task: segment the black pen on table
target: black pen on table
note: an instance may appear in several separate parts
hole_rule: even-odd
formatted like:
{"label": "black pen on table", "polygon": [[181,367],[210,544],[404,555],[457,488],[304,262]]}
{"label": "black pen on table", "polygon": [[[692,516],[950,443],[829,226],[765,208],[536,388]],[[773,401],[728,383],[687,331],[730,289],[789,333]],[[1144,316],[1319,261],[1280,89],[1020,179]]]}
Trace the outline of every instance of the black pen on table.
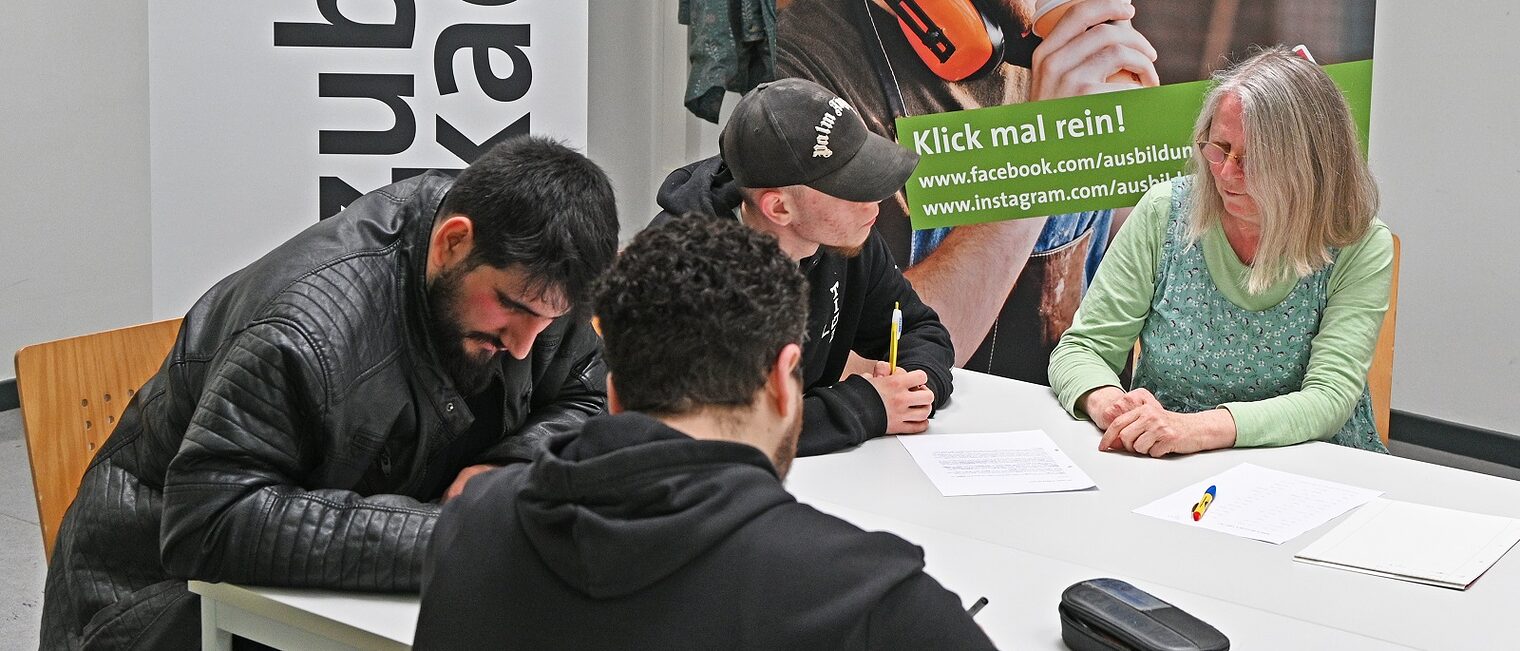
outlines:
{"label": "black pen on table", "polygon": [[980,598],[969,608],[967,612],[969,616],[974,617],[988,604],[989,600],[985,596]]}

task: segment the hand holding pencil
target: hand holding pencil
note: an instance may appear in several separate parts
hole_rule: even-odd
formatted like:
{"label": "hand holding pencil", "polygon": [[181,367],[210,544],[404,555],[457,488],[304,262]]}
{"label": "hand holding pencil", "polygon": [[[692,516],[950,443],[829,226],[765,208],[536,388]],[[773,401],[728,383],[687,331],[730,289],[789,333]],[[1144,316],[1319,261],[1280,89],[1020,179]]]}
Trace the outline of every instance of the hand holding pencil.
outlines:
{"label": "hand holding pencil", "polygon": [[896,305],[893,309],[887,361],[876,362],[872,376],[867,379],[879,393],[886,411],[887,421],[886,434],[904,434],[921,433],[927,429],[929,416],[932,411],[934,393],[926,387],[928,376],[923,370],[905,371],[897,366],[899,342],[903,328],[901,307]]}

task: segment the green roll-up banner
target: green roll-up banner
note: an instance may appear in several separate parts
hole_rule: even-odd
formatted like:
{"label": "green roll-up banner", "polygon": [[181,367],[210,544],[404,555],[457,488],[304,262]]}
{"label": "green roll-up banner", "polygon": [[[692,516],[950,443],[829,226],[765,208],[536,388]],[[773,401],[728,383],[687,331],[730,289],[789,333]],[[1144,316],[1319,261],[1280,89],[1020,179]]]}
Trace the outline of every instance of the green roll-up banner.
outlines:
{"label": "green roll-up banner", "polygon": [[[1192,129],[1211,81],[1199,81],[1143,89],[900,118],[896,121],[899,142],[921,154],[921,161],[907,184],[907,197],[913,229],[923,229],[1121,207],[1134,205],[1149,186],[1183,174],[1192,151]],[[1372,62],[1366,60],[1326,66],[1325,70],[1346,95],[1366,153]]]}

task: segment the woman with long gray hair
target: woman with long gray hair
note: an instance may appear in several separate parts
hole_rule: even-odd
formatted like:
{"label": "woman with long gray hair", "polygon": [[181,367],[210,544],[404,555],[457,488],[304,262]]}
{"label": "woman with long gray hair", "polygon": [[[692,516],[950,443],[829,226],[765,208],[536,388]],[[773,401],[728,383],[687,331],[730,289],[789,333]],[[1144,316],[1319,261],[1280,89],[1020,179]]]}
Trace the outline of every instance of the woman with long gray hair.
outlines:
{"label": "woman with long gray hair", "polygon": [[[1389,297],[1393,251],[1392,234],[1377,217],[1378,192],[1358,145],[1355,127],[1341,91],[1317,65],[1281,47],[1265,50],[1217,75],[1194,130],[1195,147],[1187,175],[1149,189],[1118,233],[1069,329],[1051,356],[1049,375],[1060,402],[1074,417],[1088,417],[1104,431],[1099,448],[1158,456],[1227,447],[1278,446],[1316,439],[1386,453],[1375,426],[1365,379]],[[1124,391],[1117,376],[1138,339],[1141,348],[1132,390]]]}

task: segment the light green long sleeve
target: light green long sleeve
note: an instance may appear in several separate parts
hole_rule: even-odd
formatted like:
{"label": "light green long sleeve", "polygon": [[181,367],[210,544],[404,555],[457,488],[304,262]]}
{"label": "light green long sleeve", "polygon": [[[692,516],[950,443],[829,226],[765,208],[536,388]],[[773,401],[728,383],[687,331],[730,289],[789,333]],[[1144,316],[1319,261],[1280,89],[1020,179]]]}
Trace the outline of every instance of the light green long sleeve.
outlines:
{"label": "light green long sleeve", "polygon": [[[1345,424],[1362,391],[1387,303],[1392,273],[1392,236],[1385,224],[1377,219],[1358,242],[1341,250],[1328,279],[1327,303],[1321,318],[1319,333],[1313,338],[1307,370],[1299,390],[1260,401],[1220,404],[1231,412],[1237,427],[1236,447],[1285,445],[1311,440],[1328,440]],[[1052,354],[1048,373],[1061,405],[1077,418],[1085,418],[1076,405],[1079,398],[1095,388],[1120,385],[1117,376],[1150,313],[1158,265],[1163,249],[1171,199],[1171,183],[1153,185],[1118,232],[1077,312],[1074,322]],[[1288,295],[1296,281],[1289,279],[1254,297],[1245,290],[1248,267],[1239,261],[1220,229],[1214,228],[1199,242],[1212,280],[1226,298],[1243,309],[1258,311],[1273,307]]]}

